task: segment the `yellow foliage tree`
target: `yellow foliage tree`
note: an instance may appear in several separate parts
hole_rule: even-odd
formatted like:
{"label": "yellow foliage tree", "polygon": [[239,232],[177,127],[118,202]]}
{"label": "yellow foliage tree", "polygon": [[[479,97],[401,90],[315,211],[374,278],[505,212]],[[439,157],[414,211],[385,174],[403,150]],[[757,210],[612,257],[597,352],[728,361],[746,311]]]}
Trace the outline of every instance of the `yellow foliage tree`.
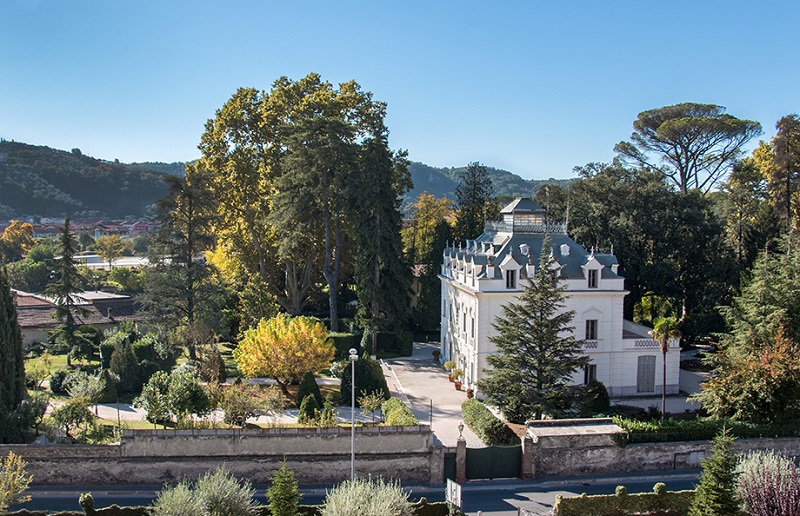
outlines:
{"label": "yellow foliage tree", "polygon": [[[33,230],[31,223],[22,223],[17,220],[13,220],[0,237],[0,240],[5,244],[8,262],[21,260],[34,245]],[[0,246],[1,251],[3,246]]]}
{"label": "yellow foliage tree", "polygon": [[329,332],[322,324],[308,317],[291,317],[282,313],[270,319],[262,319],[257,327],[246,331],[243,338],[233,353],[239,369],[247,378],[268,377],[275,379],[285,395],[289,395],[286,387],[289,381],[299,378],[309,371],[315,373],[326,367],[334,358],[334,347],[329,338]]}

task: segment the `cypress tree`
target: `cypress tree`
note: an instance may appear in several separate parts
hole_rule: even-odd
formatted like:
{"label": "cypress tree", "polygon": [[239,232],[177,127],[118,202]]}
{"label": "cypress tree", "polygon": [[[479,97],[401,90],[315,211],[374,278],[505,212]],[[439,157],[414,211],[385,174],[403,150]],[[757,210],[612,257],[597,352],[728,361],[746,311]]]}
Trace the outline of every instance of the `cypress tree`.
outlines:
{"label": "cypress tree", "polygon": [[582,354],[582,343],[573,337],[571,323],[575,312],[564,310],[564,285],[559,284],[557,264],[550,253],[549,237],[544,239],[540,255],[540,261],[533,278],[516,301],[503,306],[503,315],[492,324],[499,334],[490,338],[498,352],[486,358],[490,366],[484,379],[479,382],[479,388],[487,397],[488,401],[499,406],[508,420],[521,421],[531,417],[540,419],[545,412],[567,407],[570,389],[567,383],[574,371],[588,363],[588,358]]}
{"label": "cypress tree", "polygon": [[467,169],[461,177],[455,192],[457,212],[455,222],[455,236],[457,241],[462,241],[474,239],[482,234],[487,217],[488,204],[491,202],[493,194],[492,182],[488,175],[487,168],[479,163],[475,162],[469,164]]}
{"label": "cypress tree", "polygon": [[323,401],[319,387],[312,372],[307,372],[303,377],[299,385],[296,399],[296,403],[299,408],[306,396],[310,394],[314,396],[318,407],[323,406]]}
{"label": "cypress tree", "polygon": [[8,275],[6,270],[3,266],[0,270],[0,436],[5,441],[9,436],[5,435],[4,429],[10,429],[11,425],[7,424],[9,416],[18,408],[26,393],[25,384],[25,374],[21,332],[18,324],[16,308],[11,293]]}

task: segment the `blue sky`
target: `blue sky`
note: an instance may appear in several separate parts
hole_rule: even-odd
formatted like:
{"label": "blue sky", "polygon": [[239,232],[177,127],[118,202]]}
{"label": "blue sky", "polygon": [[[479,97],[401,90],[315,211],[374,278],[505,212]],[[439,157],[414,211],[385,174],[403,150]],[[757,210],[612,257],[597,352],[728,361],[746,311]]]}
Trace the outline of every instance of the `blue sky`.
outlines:
{"label": "blue sky", "polygon": [[461,166],[475,160],[531,178],[572,177],[572,166],[613,159],[613,144],[630,136],[633,121],[640,111],[686,101],[724,105],[733,116],[761,121],[768,140],[779,117],[798,111],[800,41],[796,31],[800,2],[697,1],[555,2],[318,1],[2,0],[0,7],[0,137],[67,150],[76,147],[95,157],[125,161],[184,161],[198,157],[197,145],[205,123],[239,86],[267,89],[281,75],[297,79],[313,71],[334,83],[354,79],[387,105],[391,147],[408,149],[410,158],[434,166]]}

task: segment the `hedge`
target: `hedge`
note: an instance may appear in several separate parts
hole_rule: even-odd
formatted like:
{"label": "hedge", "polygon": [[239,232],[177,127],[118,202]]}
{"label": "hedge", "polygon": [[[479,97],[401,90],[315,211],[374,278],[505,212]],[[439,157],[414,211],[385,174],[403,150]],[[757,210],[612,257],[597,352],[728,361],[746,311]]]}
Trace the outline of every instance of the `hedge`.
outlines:
{"label": "hedge", "polygon": [[355,349],[360,352],[361,335],[352,333],[336,332],[330,332],[330,338],[335,348],[335,361],[344,360],[348,359],[350,349]]}
{"label": "hedge", "polygon": [[409,332],[377,332],[377,347],[379,352],[394,354],[402,356],[411,356],[413,352],[413,335]]}
{"label": "hedge", "polygon": [[565,497],[557,495],[553,512],[554,516],[601,516],[656,513],[665,516],[669,515],[682,516],[688,514],[688,510],[695,492],[694,490],[671,492],[661,490],[660,492],[613,495],[596,495],[588,496],[584,494],[578,497]]}
{"label": "hedge", "polygon": [[519,439],[513,431],[503,422],[499,419],[482,403],[476,399],[472,398],[465,401],[461,406],[464,423],[487,445],[515,445],[520,443]]}
{"label": "hedge", "polygon": [[386,425],[391,426],[414,426],[419,424],[418,420],[407,406],[397,398],[391,398],[384,402],[381,407],[384,417]]}
{"label": "hedge", "polygon": [[767,425],[750,423],[740,421],[708,418],[699,418],[686,420],[669,418],[663,421],[659,420],[643,421],[615,416],[613,422],[629,434],[623,441],[629,443],[642,443],[688,441],[705,441],[713,439],[726,425],[733,436],[740,438],[754,438],[800,436],[800,424]]}
{"label": "hedge", "polygon": [[[149,516],[153,514],[153,506],[122,506],[112,505],[104,508],[94,510],[92,514],[100,516]],[[8,513],[8,516],[85,516],[86,513],[83,510],[79,511],[64,511],[60,512],[38,511],[30,511],[23,509],[15,512]]]}

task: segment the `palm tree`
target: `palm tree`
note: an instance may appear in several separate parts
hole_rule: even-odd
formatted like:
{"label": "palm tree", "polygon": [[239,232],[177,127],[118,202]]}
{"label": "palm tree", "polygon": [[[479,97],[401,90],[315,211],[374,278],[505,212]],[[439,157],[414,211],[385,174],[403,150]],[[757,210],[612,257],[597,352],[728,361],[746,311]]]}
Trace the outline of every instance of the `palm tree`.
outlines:
{"label": "palm tree", "polygon": [[666,401],[666,361],[670,340],[680,338],[680,332],[678,328],[678,321],[673,317],[662,317],[655,321],[653,330],[650,332],[653,338],[659,341],[663,359],[662,362],[662,394],[661,415],[663,421],[665,417]]}

